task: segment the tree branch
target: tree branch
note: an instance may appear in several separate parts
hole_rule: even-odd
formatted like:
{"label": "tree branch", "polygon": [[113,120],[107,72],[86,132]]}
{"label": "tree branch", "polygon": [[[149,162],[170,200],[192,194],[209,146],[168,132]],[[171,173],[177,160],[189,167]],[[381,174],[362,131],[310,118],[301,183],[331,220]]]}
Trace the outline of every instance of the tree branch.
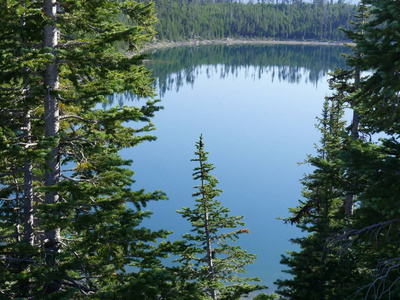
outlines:
{"label": "tree branch", "polygon": [[56,47],[57,48],[62,48],[70,46],[76,46],[83,45],[92,44],[89,42],[78,42],[68,41],[70,42],[58,44]]}
{"label": "tree branch", "polygon": [[36,262],[35,260],[31,259],[25,259],[6,257],[0,257],[0,260],[14,261],[23,262],[28,262],[32,263]]}
{"label": "tree branch", "polygon": [[2,236],[0,236],[0,239],[3,239],[14,238],[18,236],[22,236],[23,235],[22,233],[20,234],[13,233],[13,234]]}
{"label": "tree branch", "polygon": [[363,290],[368,289],[365,298],[366,300],[372,289],[374,294],[375,299],[381,299],[384,294],[389,293],[394,286],[400,279],[398,276],[386,289],[386,280],[389,275],[392,271],[400,268],[400,258],[396,258],[382,261],[378,264],[376,274],[378,275],[372,283],[364,287],[357,291],[357,295]]}
{"label": "tree branch", "polygon": [[87,123],[96,124],[99,122],[95,121],[91,121],[82,117],[75,115],[63,115],[59,117],[61,119],[59,120],[69,119],[74,118],[72,119],[77,119],[83,121]]}
{"label": "tree branch", "polygon": [[400,222],[400,218],[390,220],[368,226],[361,229],[355,229],[347,231],[342,234],[332,237],[327,240],[327,244],[333,247],[340,245],[341,248],[340,253],[343,253],[347,249],[355,242],[356,238],[350,239],[353,237],[357,237],[362,234],[370,232],[371,237],[375,233],[375,239],[377,240],[379,234],[381,230],[385,227],[389,226],[389,231],[392,224],[396,222]]}
{"label": "tree branch", "polygon": [[66,277],[65,279],[69,282],[64,282],[65,284],[70,285],[71,285],[78,288],[82,294],[83,293],[84,295],[88,295],[93,293],[97,291],[97,289],[93,289],[89,288],[82,284],[76,281],[78,280],[75,279],[70,277]]}

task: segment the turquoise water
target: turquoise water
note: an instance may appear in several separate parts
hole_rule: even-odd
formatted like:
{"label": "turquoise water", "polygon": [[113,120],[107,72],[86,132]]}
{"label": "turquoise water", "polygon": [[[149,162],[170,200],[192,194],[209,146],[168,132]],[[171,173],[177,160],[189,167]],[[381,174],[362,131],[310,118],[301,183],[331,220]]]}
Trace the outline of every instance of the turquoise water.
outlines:
{"label": "turquoise water", "polygon": [[136,173],[136,188],[144,188],[149,191],[161,189],[168,195],[169,200],[152,204],[147,207],[155,213],[145,225],[155,229],[169,229],[175,231],[171,238],[178,238],[189,230],[189,224],[175,211],[184,206],[190,206],[194,200],[191,196],[195,183],[192,179],[192,171],[196,164],[189,160],[194,157],[195,143],[203,133],[206,151],[210,152],[209,159],[215,166],[214,174],[220,181],[219,187],[224,191],[220,198],[224,206],[230,207],[232,215],[242,215],[250,234],[241,236],[239,242],[243,249],[258,255],[256,263],[248,267],[248,275],[259,278],[274,291],[274,280],[288,276],[281,272],[280,255],[295,248],[288,239],[302,235],[296,227],[285,224],[276,218],[289,216],[288,207],[296,206],[301,196],[301,185],[299,181],[311,168],[307,165],[297,165],[314,152],[314,145],[320,138],[315,126],[315,119],[320,113],[324,97],[330,93],[326,80],[328,71],[343,60],[340,55],[346,48],[285,46],[234,47],[223,46],[214,48],[170,49],[170,58],[166,53],[155,53],[150,64],[154,71],[154,77],[159,76],[158,87],[164,109],[154,117],[157,140],[123,152],[123,156],[134,160],[133,167]]}

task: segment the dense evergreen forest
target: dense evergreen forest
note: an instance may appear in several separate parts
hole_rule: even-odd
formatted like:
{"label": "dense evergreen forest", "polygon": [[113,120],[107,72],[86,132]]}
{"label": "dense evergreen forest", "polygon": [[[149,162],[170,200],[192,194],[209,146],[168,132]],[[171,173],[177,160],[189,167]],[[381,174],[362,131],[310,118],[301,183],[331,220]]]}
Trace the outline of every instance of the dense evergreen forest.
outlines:
{"label": "dense evergreen forest", "polygon": [[345,34],[338,29],[341,27],[350,28],[350,22],[356,11],[356,6],[347,4],[342,1],[337,2],[327,1],[315,1],[311,3],[299,0],[293,1],[252,1],[246,3],[230,0],[219,1],[179,0],[156,0],[156,13],[159,21],[156,27],[158,40],[168,40],[175,41],[200,38],[207,39],[239,38],[258,39],[299,40],[342,41],[347,39]]}
{"label": "dense evergreen forest", "polygon": [[[30,1],[6,0],[0,7],[0,299],[103,299],[238,300],[250,292],[265,288],[257,283],[257,279],[238,276],[255,257],[236,244],[240,236],[249,232],[243,227],[242,216],[233,216],[219,201],[218,181],[212,174],[214,167],[209,161],[202,137],[195,146],[193,177],[195,181],[194,205],[178,212],[191,224],[192,230],[178,241],[169,241],[169,229],[153,231],[142,225],[143,220],[152,216],[145,208],[149,202],[167,199],[162,191],[147,192],[135,185],[130,161],[121,157],[121,150],[154,140],[152,119],[160,109],[150,73],[143,64],[144,56],[137,51],[154,38],[156,18],[153,4],[114,0],[68,1],[44,0]],[[400,111],[399,107],[400,85],[400,4],[392,0],[362,0],[355,15],[355,28],[344,32],[355,45],[347,58],[348,68],[336,68],[329,81],[333,94],[325,99],[318,122],[321,138],[316,155],[310,155],[307,161],[315,169],[303,179],[303,198],[285,221],[303,229],[307,235],[293,240],[300,248],[283,256],[281,261],[292,278],[276,281],[282,300],[400,299]],[[340,11],[350,19],[355,6],[316,1],[310,5],[302,2],[241,4],[229,1],[196,3],[172,1],[156,1],[161,29],[171,28],[171,34],[159,32],[160,38],[213,38],[246,36],[254,38],[262,23],[269,38],[341,39],[334,26],[334,11]],[[110,95],[130,92],[148,100],[129,106],[100,107]],[[257,20],[245,14],[252,12],[260,18],[269,14],[255,14],[271,8],[271,22]],[[185,16],[198,17],[196,24],[203,24],[198,33]],[[174,13],[163,25],[163,13],[169,6]],[[177,257],[175,266],[165,266],[164,257]],[[352,112],[351,123],[346,122],[344,116],[346,109]],[[122,44],[132,56],[114,50]],[[255,299],[272,299],[264,293]]]}

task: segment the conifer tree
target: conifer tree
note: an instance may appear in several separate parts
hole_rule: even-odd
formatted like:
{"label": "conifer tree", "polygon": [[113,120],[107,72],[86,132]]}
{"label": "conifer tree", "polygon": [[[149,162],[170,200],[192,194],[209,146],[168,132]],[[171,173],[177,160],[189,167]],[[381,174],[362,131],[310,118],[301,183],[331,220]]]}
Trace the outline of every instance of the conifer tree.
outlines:
{"label": "conifer tree", "polygon": [[[398,153],[399,115],[398,109],[399,79],[397,75],[399,62],[399,47],[397,41],[400,8],[396,1],[385,1],[367,0],[360,3],[361,13],[366,11],[372,15],[358,24],[357,32],[349,34],[355,44],[355,55],[348,60],[350,65],[357,69],[370,72],[360,81],[360,89],[353,95],[354,107],[360,114],[360,126],[366,134],[365,138],[358,140],[349,139],[347,146],[348,150],[342,153],[345,173],[353,175],[352,186],[356,187],[357,203],[357,208],[351,228],[342,232],[334,239],[334,243],[341,243],[355,253],[359,254],[358,264],[364,267],[364,286],[359,287],[365,298],[378,299],[396,298],[399,294],[398,275],[399,266],[398,243],[400,223],[397,213],[398,207],[397,191],[400,186],[398,171],[400,158]],[[385,133],[384,138],[374,142],[371,136],[376,133]]]}
{"label": "conifer tree", "polygon": [[300,206],[290,210],[293,216],[285,220],[301,228],[307,235],[291,240],[300,246],[300,250],[291,252],[282,257],[281,263],[289,267],[285,272],[292,274],[292,278],[277,281],[278,293],[290,299],[307,300],[316,299],[355,299],[354,294],[356,290],[355,283],[358,277],[355,256],[347,252],[343,252],[339,260],[335,253],[341,248],[327,248],[328,240],[338,232],[347,227],[344,203],[346,197],[343,166],[340,156],[344,146],[344,141],[342,137],[345,131],[345,123],[342,118],[350,79],[354,74],[350,71],[337,69],[330,81],[330,87],[336,89],[336,93],[332,96],[325,99],[322,115],[318,120],[318,127],[322,136],[320,146],[317,150],[317,156],[309,156],[307,162],[314,166],[315,170],[303,179],[304,190],[303,195],[306,201],[300,201]]}
{"label": "conifer tree", "polygon": [[[167,254],[165,244],[157,245],[156,238],[166,238],[166,231],[153,232],[139,226],[142,220],[151,214],[143,209],[147,202],[164,198],[161,192],[148,193],[131,190],[133,172],[127,168],[131,162],[121,158],[118,151],[155,138],[147,133],[154,129],[151,120],[158,108],[156,100],[151,100],[139,107],[112,107],[102,110],[98,104],[114,94],[129,91],[144,97],[154,97],[151,77],[142,64],[143,56],[136,53],[138,49],[154,35],[153,5],[127,1],[95,0],[62,1],[48,0],[6,0],[0,4],[0,136],[1,173],[0,178],[0,294],[2,298],[59,299],[77,299],[81,297],[140,299],[155,299],[168,284],[169,278],[158,258]],[[139,122],[129,128],[125,124],[130,121]],[[135,268],[127,269],[128,264]]]}
{"label": "conifer tree", "polygon": [[[342,84],[340,78],[333,78],[335,92],[346,91],[345,100],[355,112],[348,134],[342,134],[343,144],[341,149],[329,146],[328,150],[339,163],[335,176],[341,175],[339,190],[346,195],[351,195],[356,205],[353,216],[346,215],[345,223],[333,230],[327,244],[331,254],[336,256],[341,264],[346,263],[346,259],[351,259],[356,267],[356,272],[347,277],[351,285],[347,297],[359,299],[393,299],[398,298],[400,288],[398,284],[400,278],[398,274],[400,259],[398,253],[400,220],[398,216],[398,191],[400,184],[398,173],[400,159],[398,137],[399,132],[398,109],[399,80],[397,75],[399,62],[397,37],[400,8],[396,2],[390,1],[364,0],[361,5],[355,32],[347,31],[348,36],[354,40],[354,57],[348,57],[348,62],[356,76],[353,84],[347,87]],[[288,259],[284,262],[293,268],[291,270],[295,276],[300,273],[293,266],[305,267],[299,259]],[[384,138],[374,142],[374,133],[385,133]],[[369,71],[365,78],[360,76],[360,71]],[[305,249],[309,250],[313,249],[308,245]],[[296,291],[290,287],[289,292]],[[328,191],[325,185],[323,191]],[[287,282],[281,286],[288,286]]]}
{"label": "conifer tree", "polygon": [[184,207],[179,213],[190,222],[192,227],[191,232],[183,236],[185,244],[177,260],[181,267],[181,275],[186,283],[194,282],[203,299],[240,299],[242,295],[265,287],[250,282],[260,280],[256,278],[241,277],[240,273],[246,273],[245,266],[255,261],[256,255],[248,253],[239,246],[235,244],[241,234],[249,233],[249,229],[237,228],[244,226],[241,216],[229,216],[230,210],[222,205],[220,201],[216,199],[222,191],[216,188],[218,181],[210,172],[214,169],[214,165],[208,162],[208,152],[205,152],[203,139],[201,135],[199,140],[196,144],[196,158],[191,160],[197,162],[198,166],[194,168],[193,179],[200,182],[196,187],[197,191],[193,195],[196,199],[194,208]]}

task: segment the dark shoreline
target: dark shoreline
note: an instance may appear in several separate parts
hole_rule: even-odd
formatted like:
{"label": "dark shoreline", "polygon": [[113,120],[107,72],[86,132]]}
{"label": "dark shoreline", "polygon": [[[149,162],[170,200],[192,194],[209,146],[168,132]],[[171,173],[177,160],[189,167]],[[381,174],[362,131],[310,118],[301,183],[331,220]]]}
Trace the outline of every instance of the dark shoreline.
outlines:
{"label": "dark shoreline", "polygon": [[214,44],[231,45],[243,45],[247,44],[250,45],[298,45],[333,46],[337,46],[352,45],[348,42],[326,41],[306,41],[286,40],[288,41],[280,40],[269,40],[247,39],[236,39],[226,38],[228,39],[208,40],[191,40],[179,42],[169,41],[161,41],[148,44],[144,47],[143,51],[153,50],[157,50],[178,47],[191,46],[210,45]]}

